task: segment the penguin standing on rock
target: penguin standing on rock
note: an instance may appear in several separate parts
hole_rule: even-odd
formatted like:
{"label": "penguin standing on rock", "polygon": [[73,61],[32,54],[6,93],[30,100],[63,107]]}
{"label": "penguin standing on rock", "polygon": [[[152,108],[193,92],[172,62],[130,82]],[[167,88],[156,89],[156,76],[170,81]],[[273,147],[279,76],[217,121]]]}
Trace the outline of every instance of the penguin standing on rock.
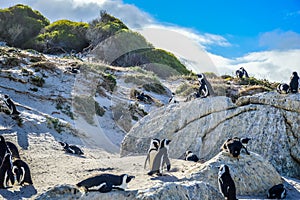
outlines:
{"label": "penguin standing on rock", "polygon": [[290,84],[289,83],[291,93],[298,93],[298,91],[300,84],[300,79],[297,73],[298,72],[293,72],[291,77]]}
{"label": "penguin standing on rock", "polygon": [[148,172],[148,175],[153,176],[151,175],[156,174],[160,176],[164,175],[162,174],[165,163],[167,167],[167,171],[170,171],[171,165],[170,160],[168,155],[169,145],[171,141],[172,140],[164,139],[160,142],[160,146],[158,151],[155,156],[152,165],[150,162],[150,166],[152,166],[152,168],[150,168],[150,172]]}
{"label": "penguin standing on rock", "polygon": [[246,78],[249,78],[249,76],[246,70],[242,67],[240,69],[236,70],[236,76],[241,79],[243,78],[244,75]]}
{"label": "penguin standing on rock", "polygon": [[19,160],[15,160],[13,163],[12,171],[16,180],[19,184],[20,185],[22,185],[26,183],[31,185],[33,184],[29,167],[23,160],[17,159]]}
{"label": "penguin standing on rock", "polygon": [[83,192],[92,191],[98,191],[104,193],[112,191],[112,189],[116,189],[125,191],[127,189],[127,185],[131,180],[135,178],[134,176],[130,176],[126,174],[119,175],[107,174],[100,174],[102,175],[95,176],[84,180],[76,184],[77,187],[81,188],[85,191]]}
{"label": "penguin standing on rock", "polygon": [[63,142],[59,142],[63,147],[66,152],[69,153],[73,154],[82,155],[84,154],[82,150],[78,147],[74,145],[70,145],[67,143]]}
{"label": "penguin standing on rock", "polygon": [[198,76],[199,85],[200,85],[198,92],[200,97],[206,97],[210,95],[209,90],[207,86],[207,84],[204,78],[204,76],[205,75],[201,74],[196,75]]}
{"label": "penguin standing on rock", "polygon": [[154,158],[158,151],[160,144],[160,140],[156,138],[152,139],[151,140],[150,145],[147,155],[144,166],[144,169],[146,169],[147,162],[149,163],[149,167],[151,170]]}
{"label": "penguin standing on rock", "polygon": [[224,164],[219,167],[218,177],[218,181],[219,189],[222,194],[225,198],[225,199],[230,200],[237,200],[236,195],[236,189],[235,184],[230,174],[229,167],[226,165]]}
{"label": "penguin standing on rock", "polygon": [[19,110],[18,112],[14,103],[9,97],[8,95],[4,95],[4,101],[8,108],[9,108],[11,116],[12,115],[18,115],[20,114]]}
{"label": "penguin standing on rock", "polygon": [[199,160],[199,158],[197,157],[198,156],[193,153],[191,152],[193,151],[186,151],[185,156],[185,160],[188,161],[198,162]]}

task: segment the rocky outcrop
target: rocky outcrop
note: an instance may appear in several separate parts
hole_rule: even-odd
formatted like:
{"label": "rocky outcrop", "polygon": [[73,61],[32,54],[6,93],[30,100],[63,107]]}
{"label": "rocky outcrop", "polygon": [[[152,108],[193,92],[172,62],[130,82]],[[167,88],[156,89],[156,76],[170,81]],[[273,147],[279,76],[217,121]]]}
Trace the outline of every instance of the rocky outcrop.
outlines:
{"label": "rocky outcrop", "polygon": [[299,143],[300,137],[300,94],[290,95],[282,95],[272,92],[268,93],[263,93],[252,96],[242,97],[238,99],[237,104],[233,104],[229,98],[220,96],[194,100],[186,103],[182,102],[177,105],[170,105],[156,110],[150,113],[136,124],[125,137],[122,143],[121,152],[121,156],[130,155],[138,155],[146,153],[151,138],[167,138],[172,140],[169,153],[171,158],[181,158],[186,150],[190,150],[197,154],[202,160],[209,160],[217,154],[223,142],[227,139],[235,136],[242,137],[246,136],[252,138],[248,145],[248,149],[261,155],[266,159],[283,175],[300,178],[300,147]]}
{"label": "rocky outcrop", "polygon": [[237,195],[248,196],[264,195],[267,193],[268,189],[277,184],[282,183],[282,180],[280,175],[276,170],[269,162],[265,160],[259,155],[250,151],[250,155],[244,154],[242,153],[239,159],[234,158],[229,156],[228,153],[220,152],[218,155],[203,164],[198,165],[187,171],[187,177],[192,180],[202,180],[208,183],[214,187],[218,189],[218,167],[225,163],[229,167],[231,176],[235,182],[237,193]]}
{"label": "rocky outcrop", "polygon": [[70,199],[93,200],[99,200],[97,199],[106,200],[164,200],[170,199],[170,195],[175,200],[179,200],[187,198],[190,199],[220,200],[223,199],[221,194],[218,190],[206,183],[199,181],[192,181],[190,182],[179,183],[177,182],[173,182],[158,185],[146,190],[141,190],[117,191],[117,190],[107,193],[93,192],[89,192],[84,194],[80,193],[77,189],[69,185],[65,185],[57,186],[49,190],[35,199],[39,200],[45,200]]}

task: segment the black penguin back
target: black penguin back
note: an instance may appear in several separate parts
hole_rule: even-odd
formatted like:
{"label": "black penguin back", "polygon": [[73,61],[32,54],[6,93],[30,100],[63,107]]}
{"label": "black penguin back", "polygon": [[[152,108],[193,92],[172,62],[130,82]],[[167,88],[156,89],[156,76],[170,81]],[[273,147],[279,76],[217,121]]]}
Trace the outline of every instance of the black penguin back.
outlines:
{"label": "black penguin back", "polygon": [[6,144],[12,156],[12,158],[15,158],[20,159],[20,157],[19,152],[17,147],[14,143],[7,141]]}

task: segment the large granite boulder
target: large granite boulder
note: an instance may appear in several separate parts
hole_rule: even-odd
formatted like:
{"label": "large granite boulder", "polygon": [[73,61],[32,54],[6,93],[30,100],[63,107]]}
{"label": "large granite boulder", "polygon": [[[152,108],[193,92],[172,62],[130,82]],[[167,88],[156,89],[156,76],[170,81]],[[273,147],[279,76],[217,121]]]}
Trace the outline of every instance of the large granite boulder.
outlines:
{"label": "large granite boulder", "polygon": [[194,100],[186,103],[173,104],[163,107],[152,112],[137,123],[125,137],[122,143],[121,150],[121,156],[146,154],[151,138],[167,138],[172,140],[169,153],[170,157],[175,158],[181,158],[186,150],[190,150],[197,154],[203,160],[209,160],[218,153],[221,146],[226,139],[236,136],[241,137],[249,137],[253,139],[248,144],[248,149],[261,155],[266,159],[283,175],[300,178],[300,94],[290,95],[281,95],[274,92],[263,93],[238,99],[237,104],[233,104],[229,98],[220,96]]}
{"label": "large granite boulder", "polygon": [[187,199],[196,199],[215,200],[219,200],[223,199],[221,193],[215,188],[211,186],[207,183],[199,181],[192,181],[190,182],[171,182],[157,185],[151,188],[144,190],[135,190],[121,191],[115,190],[111,192],[107,193],[94,192],[90,192],[83,194],[79,192],[73,192],[78,190],[72,186],[68,185],[63,185],[52,188],[36,198],[38,200],[52,200],[65,199],[96,200],[100,199],[103,200],[161,200],[166,200],[171,198],[175,200]]}
{"label": "large granite boulder", "polygon": [[244,154],[242,153],[239,160],[230,156],[225,152],[221,152],[210,160],[202,164],[197,165],[189,170],[186,171],[188,180],[204,181],[208,183],[213,187],[218,188],[218,174],[219,166],[225,164],[229,167],[231,176],[235,183],[236,187],[237,195],[246,196],[254,196],[265,195],[272,186],[283,182],[280,175],[273,166],[259,155],[250,151],[250,155]]}

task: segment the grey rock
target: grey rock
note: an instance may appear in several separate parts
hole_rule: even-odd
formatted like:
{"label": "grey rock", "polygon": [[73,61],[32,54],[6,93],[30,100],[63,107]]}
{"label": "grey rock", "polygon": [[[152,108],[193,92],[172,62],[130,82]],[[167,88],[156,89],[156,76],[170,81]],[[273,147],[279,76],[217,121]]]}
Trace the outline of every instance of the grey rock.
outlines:
{"label": "grey rock", "polygon": [[185,150],[191,150],[203,160],[209,160],[218,153],[221,146],[226,139],[233,137],[248,137],[252,138],[248,145],[248,149],[261,155],[271,163],[281,175],[298,178],[300,178],[300,94],[286,95],[281,95],[274,92],[263,93],[251,96],[242,97],[237,100],[237,104],[233,104],[229,98],[220,96],[194,100],[186,103],[182,102],[178,105],[169,105],[156,110],[150,113],[136,124],[125,137],[122,143],[121,150],[121,156],[132,155],[142,155],[146,153],[151,138],[166,138],[171,139],[169,154],[171,158],[182,158]]}

